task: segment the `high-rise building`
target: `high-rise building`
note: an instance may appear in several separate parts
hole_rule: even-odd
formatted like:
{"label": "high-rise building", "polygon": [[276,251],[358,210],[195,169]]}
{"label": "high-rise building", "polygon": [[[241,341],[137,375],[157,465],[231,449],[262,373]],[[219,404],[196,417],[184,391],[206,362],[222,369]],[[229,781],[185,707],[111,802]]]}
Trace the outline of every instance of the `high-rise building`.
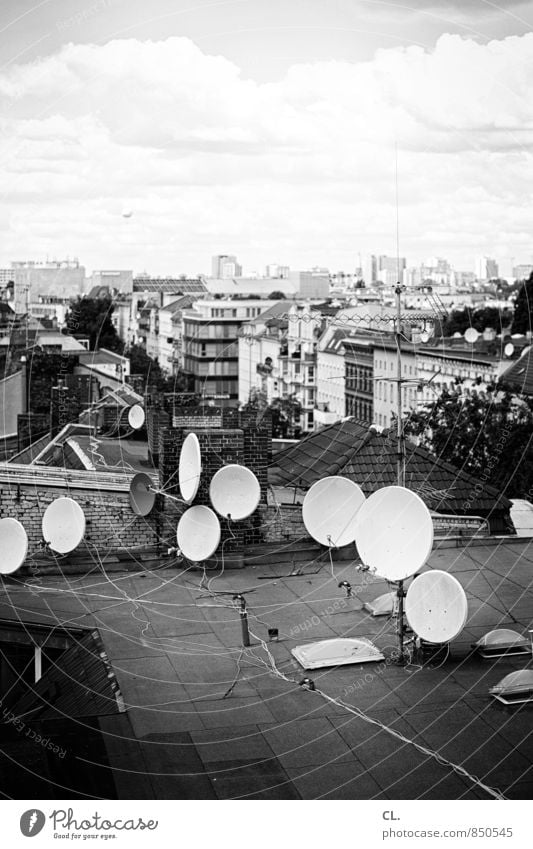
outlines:
{"label": "high-rise building", "polygon": [[517,280],[528,280],[530,276],[533,272],[533,264],[520,264],[513,267],[512,273],[513,277]]}
{"label": "high-rise building", "polygon": [[480,256],[476,258],[475,265],[475,272],[477,280],[490,280],[499,276],[499,271],[497,262],[493,259],[485,256]]}
{"label": "high-rise building", "polygon": [[212,257],[212,277],[225,279],[233,277],[242,277],[242,266],[237,261],[236,257],[233,255],[217,255]]}
{"label": "high-rise building", "polygon": [[406,259],[403,257],[391,257],[384,255],[378,256],[377,275],[377,279],[388,286],[393,286],[398,282],[403,282],[403,274],[406,267]]}

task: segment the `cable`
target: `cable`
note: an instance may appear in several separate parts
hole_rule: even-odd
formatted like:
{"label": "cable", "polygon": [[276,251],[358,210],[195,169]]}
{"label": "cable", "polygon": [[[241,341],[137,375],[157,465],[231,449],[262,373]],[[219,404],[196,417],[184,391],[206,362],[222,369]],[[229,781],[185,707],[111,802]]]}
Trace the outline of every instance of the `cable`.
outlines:
{"label": "cable", "polygon": [[[471,774],[461,766],[452,762],[430,749],[419,744],[374,718],[369,716],[359,709],[348,704],[339,699],[335,699],[313,685],[313,687],[305,686],[306,690],[320,696],[330,703],[343,708],[364,721],[378,727],[402,742],[414,747],[423,754],[434,759],[442,766],[448,767],[458,774],[481,788],[493,798],[500,800],[507,799],[500,791],[487,785],[476,776]],[[287,682],[300,685],[296,680],[285,675],[277,666],[273,657],[264,640],[250,630],[250,634],[260,643],[267,655],[272,673]]]}

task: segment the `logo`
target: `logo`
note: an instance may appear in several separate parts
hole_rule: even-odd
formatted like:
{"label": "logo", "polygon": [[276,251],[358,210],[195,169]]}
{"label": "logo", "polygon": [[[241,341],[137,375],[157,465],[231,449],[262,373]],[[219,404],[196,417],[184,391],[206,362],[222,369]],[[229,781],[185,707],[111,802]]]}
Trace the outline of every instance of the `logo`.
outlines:
{"label": "logo", "polygon": [[43,812],[37,809],[30,809],[22,814],[20,821],[20,828],[23,835],[27,837],[33,837],[40,833],[45,824],[46,818]]}

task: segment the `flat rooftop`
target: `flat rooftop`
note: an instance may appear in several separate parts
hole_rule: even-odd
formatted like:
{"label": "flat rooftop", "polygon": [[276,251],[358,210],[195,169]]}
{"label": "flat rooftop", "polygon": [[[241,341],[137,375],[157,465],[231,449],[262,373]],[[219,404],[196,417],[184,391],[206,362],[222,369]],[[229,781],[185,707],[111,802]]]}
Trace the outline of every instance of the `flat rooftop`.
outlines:
{"label": "flat rooftop", "polygon": [[[516,668],[532,667],[531,656],[485,661],[472,654],[471,643],[493,628],[509,627],[525,635],[533,625],[533,547],[529,540],[502,538],[454,547],[447,542],[435,549],[427,566],[454,573],[465,590],[470,604],[466,628],[451,645],[449,655],[423,664],[416,656],[403,668],[387,660],[396,644],[395,623],[386,617],[373,618],[362,605],[389,590],[387,583],[355,570],[353,561],[330,561],[319,549],[259,548],[249,553],[245,569],[204,571],[181,562],[130,560],[125,571],[104,572],[97,562],[86,576],[37,576],[25,582],[15,576],[0,585],[0,618],[97,629],[125,700],[126,714],[97,718],[101,745],[76,755],[80,764],[89,761],[108,777],[99,789],[79,789],[77,795],[126,798],[281,799],[491,799],[484,784],[513,799],[530,799],[533,789],[532,741],[533,717],[531,706],[506,708],[489,697],[488,689]],[[334,636],[369,637],[384,653],[386,661],[304,671],[289,652],[294,646]],[[240,618],[232,596],[239,593],[246,597],[252,646],[242,647]],[[299,684],[306,677],[340,706]],[[64,798],[65,789],[49,783],[49,798]],[[346,579],[353,587],[353,598],[347,598],[337,584]],[[269,641],[268,629],[278,628],[278,640]],[[3,757],[23,757],[7,748]]]}

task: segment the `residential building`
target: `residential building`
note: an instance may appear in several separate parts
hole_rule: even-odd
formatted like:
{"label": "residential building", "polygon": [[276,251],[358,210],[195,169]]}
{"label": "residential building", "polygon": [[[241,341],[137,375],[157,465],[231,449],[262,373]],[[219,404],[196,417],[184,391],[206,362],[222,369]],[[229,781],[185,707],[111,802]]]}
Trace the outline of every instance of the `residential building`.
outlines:
{"label": "residential building", "polygon": [[331,424],[343,418],[345,414],[345,355],[343,343],[349,331],[346,327],[341,327],[332,323],[325,330],[320,337],[317,344],[316,367],[316,404],[314,414],[314,425],[315,429]]}
{"label": "residential building", "polygon": [[164,372],[171,375],[177,373],[182,357],[182,335],[183,311],[192,307],[197,299],[191,295],[185,295],[158,309],[159,320],[158,329],[157,357],[159,364]]}
{"label": "residential building", "polygon": [[281,397],[281,358],[287,347],[287,306],[284,301],[279,301],[255,318],[243,324],[238,342],[239,390],[239,403],[246,404],[254,393],[260,393],[270,405],[274,399]]}
{"label": "residential building", "polygon": [[212,257],[212,277],[225,279],[242,276],[242,267],[238,262],[234,255],[217,255]]}
{"label": "residential building", "polygon": [[529,264],[519,264],[513,267],[512,273],[514,278],[517,280],[528,280],[533,272],[533,264]]}
{"label": "residential building", "polygon": [[344,415],[354,417],[357,421],[368,424],[373,423],[375,417],[373,400],[374,388],[374,347],[375,341],[370,334],[362,332],[344,339],[343,343],[345,375],[345,408]]}
{"label": "residential building", "polygon": [[117,292],[125,293],[132,292],[133,288],[133,274],[132,270],[97,270],[92,272],[86,281],[86,289],[88,290],[95,286],[106,287]]}
{"label": "residential building", "polygon": [[[377,336],[373,349],[373,420],[379,427],[386,428],[390,427],[393,417],[397,415],[398,403],[398,384],[397,345],[392,333]],[[415,345],[406,341],[402,345],[402,379],[407,381],[402,387],[402,408],[405,414],[410,410],[416,410],[418,401],[416,381],[418,377]]]}
{"label": "residential building", "polygon": [[287,279],[289,276],[290,270],[289,266],[281,265],[274,263],[266,266],[266,278],[283,279]]}
{"label": "residential building", "polygon": [[406,268],[406,259],[403,257],[390,257],[386,255],[379,255],[377,265],[377,280],[381,282],[386,286],[393,286],[398,282],[403,282],[403,275]]}
{"label": "residential building", "polygon": [[307,433],[314,430],[314,412],[316,401],[316,380],[317,346],[323,327],[323,318],[319,308],[314,308],[308,303],[290,304],[288,313],[287,344],[281,357],[281,397],[294,399],[301,406],[301,414],[295,422],[301,433]]}
{"label": "residential building", "polygon": [[498,263],[494,259],[484,256],[476,257],[475,264],[475,274],[477,279],[482,281],[497,278],[499,275]]}
{"label": "residential building", "polygon": [[20,261],[12,262],[10,269],[2,269],[0,278],[8,283],[13,281],[14,293],[14,310],[19,314],[25,314],[29,312],[29,305],[33,302],[38,302],[39,296],[52,296],[60,298],[70,298],[83,294],[85,283],[85,268],[79,264],[77,259],[67,259],[60,261]]}
{"label": "residential building", "polygon": [[239,397],[239,348],[238,341],[242,325],[273,305],[273,301],[252,299],[253,300],[199,300],[194,307],[183,311],[183,335],[182,358],[183,370],[191,376],[193,383],[192,390],[204,399],[213,400],[222,406],[237,405]]}

